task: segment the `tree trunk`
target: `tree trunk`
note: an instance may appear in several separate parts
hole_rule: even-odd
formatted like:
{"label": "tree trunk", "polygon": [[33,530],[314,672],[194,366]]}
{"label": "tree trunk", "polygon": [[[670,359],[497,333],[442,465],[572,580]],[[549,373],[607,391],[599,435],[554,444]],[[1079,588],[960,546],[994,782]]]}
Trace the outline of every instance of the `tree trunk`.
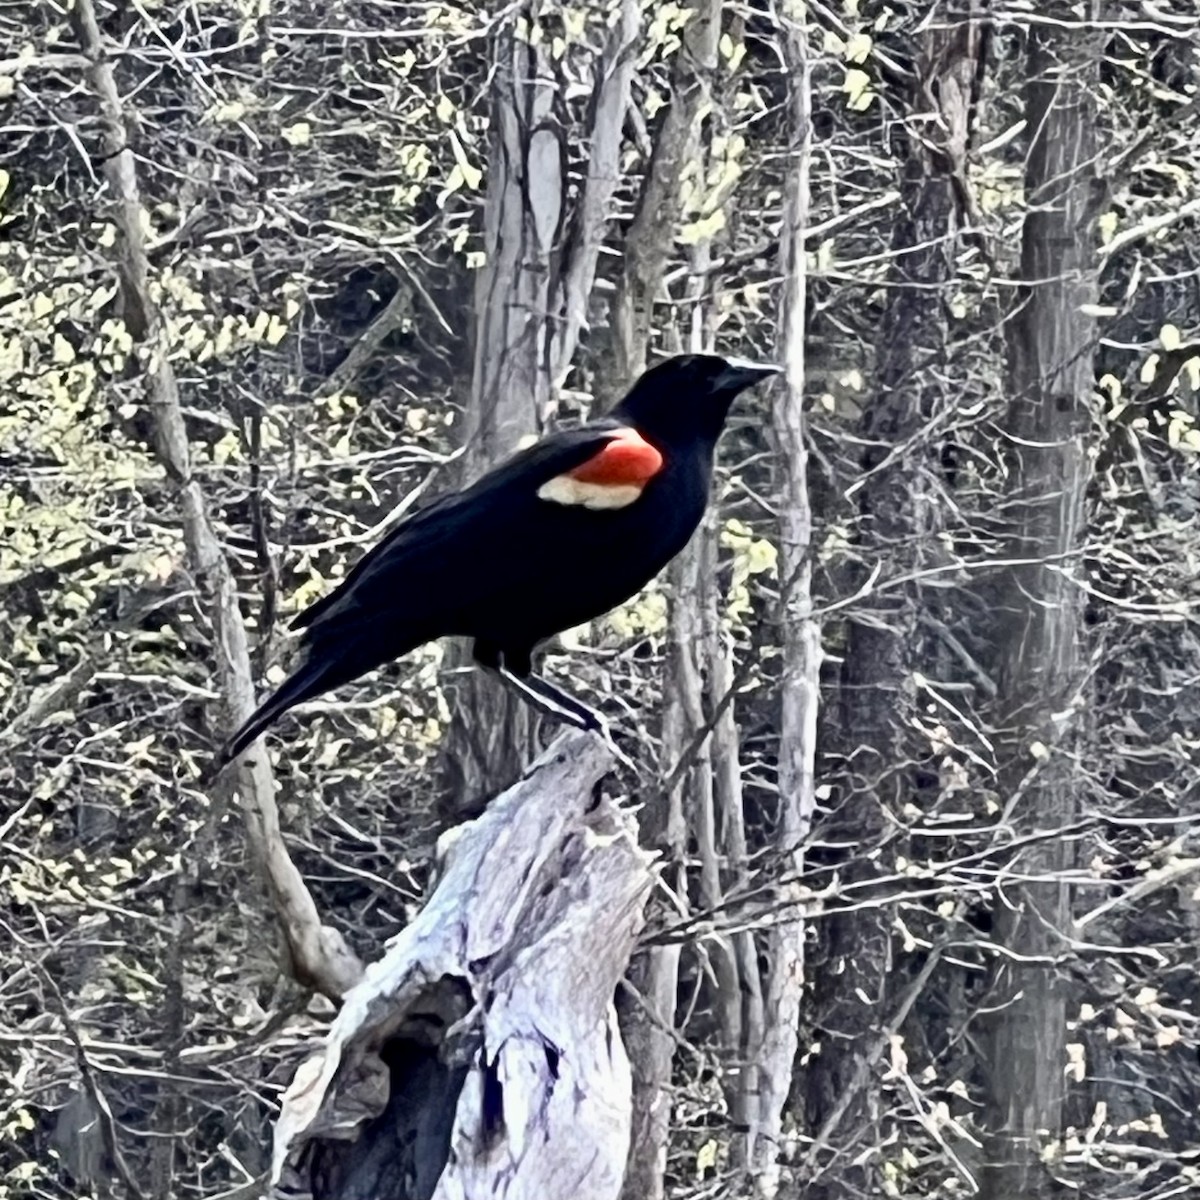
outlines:
{"label": "tree trunk", "polygon": [[[1079,811],[1081,779],[1075,747],[1082,710],[1082,594],[1077,583],[1089,466],[1088,443],[1095,334],[1086,308],[1097,300],[1093,190],[1099,47],[1097,35],[1038,24],[1029,32],[1026,118],[1032,139],[1026,162],[1027,213],[1024,218],[1020,277],[1025,281],[1011,325],[1007,437],[1012,447],[1008,511],[1012,516],[1008,557],[1035,560],[1033,565],[1011,568],[1000,601],[998,704],[1002,751],[1000,786],[1004,815],[1018,833],[1067,825]],[[1012,953],[996,959],[991,997],[987,1163],[980,1182],[985,1200],[1048,1196],[1057,1191],[1044,1155],[1058,1136],[1065,1088],[1066,986],[1051,960],[1066,949],[1061,933],[1071,920],[1070,889],[1063,875],[1072,867],[1074,841],[1050,837],[1021,851],[1009,873],[1021,881],[1005,887],[995,906],[994,940]]]}
{"label": "tree trunk", "polygon": [[599,739],[572,732],[562,737],[483,816],[442,838],[440,879],[424,910],[391,943],[386,954],[347,997],[321,1052],[299,1068],[286,1094],[276,1131],[272,1181],[277,1197],[354,1200],[385,1196],[408,1200],[496,1197],[509,1200],[615,1200],[620,1190],[630,1135],[630,1068],[617,1026],[613,997],[638,935],[652,876],[629,817],[593,792],[612,759]]}
{"label": "tree trunk", "polygon": [[[721,14],[721,0],[708,0],[687,20],[672,71],[672,101],[665,111],[644,176],[633,221],[627,234],[617,294],[610,310],[610,338],[597,375],[597,391],[611,403],[647,365],[653,317],[682,210],[681,175],[697,149],[700,116],[716,66]],[[680,966],[678,947],[652,949],[636,961],[628,980],[636,995],[623,1009],[623,1023],[634,1064],[634,1127],[623,1195],[626,1200],[657,1200],[663,1195],[671,1117],[671,1080],[675,1043],[675,1012]],[[704,677],[696,659],[703,628],[699,592],[690,584],[698,578],[701,533],[670,568],[670,650],[664,682],[663,757],[668,771],[680,758],[694,731],[703,724]],[[701,763],[643,818],[644,841],[665,851],[668,878],[676,896],[687,897],[685,798],[692,779],[700,778],[705,766]],[[707,765],[708,748],[700,757]]]}
{"label": "tree trunk", "polygon": [[[703,668],[703,722],[714,726],[689,784],[688,807],[698,863],[698,892],[702,911],[720,912],[729,888],[748,884],[750,871],[745,829],[744,796],[736,701],[726,697],[735,684],[733,648],[723,617],[725,595],[720,588],[718,569],[722,518],[720,508],[714,505],[697,538],[698,584],[692,601],[701,611],[701,630],[694,651]],[[740,1132],[752,1130],[759,1087],[761,1041],[764,1021],[762,987],[753,932],[742,930],[707,940],[724,1068],[724,1088],[731,1126],[740,1133],[731,1149],[734,1166],[748,1166],[750,1142]],[[675,607],[682,608],[689,593],[681,593]]]}
{"label": "tree trunk", "polygon": [[[635,959],[627,983],[634,993],[622,1006],[622,1025],[633,1064],[633,1128],[622,1198],[626,1200],[662,1200],[672,1113],[671,1079],[676,1043],[675,1022],[682,949],[677,945],[650,948]],[[691,639],[700,635],[694,607],[674,605],[669,628],[669,648],[664,680],[663,747],[665,769],[670,770],[688,742],[688,733],[700,725],[702,682],[696,673]],[[643,843],[663,856],[663,873],[674,897],[687,899],[687,827],[684,806],[690,771],[676,786],[647,806],[640,821]],[[668,576],[671,593],[676,596],[696,582],[697,565],[694,542],[672,564]]]}
{"label": "tree trunk", "polygon": [[784,1109],[793,1084],[805,970],[803,913],[799,907],[800,877],[804,867],[804,847],[815,808],[814,778],[821,655],[820,628],[812,616],[812,558],[813,528],[804,415],[806,302],[807,283],[805,238],[809,220],[809,174],[811,151],[811,61],[802,3],[789,3],[785,9],[784,53],[788,76],[789,162],[780,250],[780,273],[783,279],[779,351],[786,378],[775,386],[772,422],[779,453],[780,489],[778,562],[782,656],[780,687],[779,805],[772,868],[790,880],[776,889],[786,917],[765,935],[767,972],[762,984],[764,1007],[761,1040],[748,1057],[756,1064],[757,1092],[748,1122],[747,1161],[759,1196],[772,1199],[780,1191]]}
{"label": "tree trunk", "polygon": [[[550,121],[556,85],[545,44],[518,37],[514,21],[508,20],[495,44],[490,146],[484,227],[485,263],[477,278],[472,382],[464,429],[463,484],[470,482],[515,450],[523,437],[541,433],[550,400],[549,365],[551,256],[562,215],[564,161],[558,135]],[[532,752],[534,714],[495,678],[472,668],[469,642],[451,645],[447,662],[459,672],[451,687],[453,719],[442,750],[450,813],[464,813],[516,779]]]}
{"label": "tree trunk", "polygon": [[682,209],[681,181],[684,169],[695,155],[702,111],[710,96],[710,82],[716,71],[722,0],[707,0],[694,8],[682,32],[682,46],[675,56],[672,74],[672,95],[653,143],[653,152],[639,192],[636,212],[624,242],[622,270],[617,293],[609,313],[610,335],[606,356],[599,369],[597,388],[607,401],[612,402],[645,367],[653,329],[654,306],[659,297]]}
{"label": "tree trunk", "polygon": [[[981,28],[970,7],[961,21],[931,23],[920,38],[908,123],[895,131],[897,160],[903,163],[900,211],[893,231],[891,282],[877,349],[877,374],[872,398],[862,418],[863,474],[854,486],[859,493],[860,552],[866,563],[884,563],[889,574],[912,572],[938,554],[939,505],[936,445],[922,436],[954,400],[933,372],[945,359],[948,337],[944,289],[953,281],[972,92],[981,50]],[[824,837],[860,849],[842,873],[846,880],[863,883],[879,870],[877,857],[868,853],[920,788],[919,764],[930,755],[929,741],[914,737],[914,672],[919,668],[937,679],[918,617],[944,593],[914,584],[870,597],[871,608],[852,619],[840,685],[839,732],[846,763],[843,795]],[[886,1136],[878,1126],[878,1078],[860,1070],[865,1046],[875,1043],[889,1007],[892,954],[888,912],[867,906],[830,917],[821,924],[820,969],[814,973],[814,1001],[822,1048],[810,1071],[809,1114],[813,1127],[827,1130],[837,1147],[840,1179],[814,1195],[840,1195],[843,1185],[866,1190],[880,1186],[874,1175],[875,1156],[863,1152]],[[826,1126],[833,1113],[838,1114],[836,1130]]]}
{"label": "tree trunk", "polygon": [[[672,1102],[671,1084],[676,1046],[676,1015],[682,948],[668,945],[647,950],[635,961],[629,981],[637,997],[623,1009],[623,1025],[634,1061],[633,1088],[634,1126],[623,1193],[624,1200],[660,1200],[665,1194],[665,1178],[671,1130]],[[671,599],[668,654],[664,673],[662,750],[665,771],[679,762],[704,722],[704,598],[712,588],[711,556],[715,553],[715,528],[711,515],[689,544],[671,565],[668,576]],[[642,821],[643,842],[663,855],[666,880],[676,901],[686,904],[689,894],[689,814],[708,813],[696,831],[698,858],[714,862],[711,743],[702,743],[692,766],[669,792],[647,808]],[[720,887],[701,869],[700,893]],[[718,948],[719,968],[726,968],[725,983],[729,985],[729,958]]]}
{"label": "tree trunk", "polygon": [[[464,431],[463,482],[472,481],[513,451],[524,437],[539,434],[552,413],[555,388],[564,380],[586,319],[587,303],[619,173],[620,133],[627,104],[641,10],[631,0],[622,0],[618,18],[592,68],[597,92],[589,129],[576,132],[591,142],[592,155],[575,213],[565,212],[568,165],[555,105],[565,86],[545,38],[519,37],[514,18],[507,20],[495,44],[490,146],[484,236],[486,261],[477,279],[472,383]],[[470,668],[470,645],[452,644],[447,661],[460,672],[452,685],[454,717],[442,752],[450,812],[463,813],[515,779],[533,751],[534,714],[496,680]],[[544,8],[536,3],[522,12],[534,24]]]}
{"label": "tree trunk", "polygon": [[[684,876],[684,851],[694,863],[694,889],[702,911],[720,912],[728,885],[736,878],[745,883],[748,873],[741,761],[735,702],[727,693],[734,687],[733,651],[724,618],[725,598],[719,578],[723,521],[720,496],[714,495],[702,524],[682,557],[671,600],[672,655],[666,681],[667,703],[678,710],[679,720],[667,723],[664,743],[669,767],[687,753],[700,732],[711,724],[711,732],[699,745],[681,797],[681,824],[690,836],[680,840],[680,875]],[[745,930],[707,939],[704,993],[715,1020],[714,1050],[721,1064],[721,1082],[731,1126],[737,1132],[730,1147],[730,1165],[739,1170],[746,1167],[748,1142],[741,1132],[749,1129],[758,1088],[758,1041],[763,1027],[762,992],[753,934]],[[719,284],[712,274],[713,238],[703,237],[694,244],[689,255],[688,351],[696,353],[712,351],[719,325]],[[722,130],[725,115],[715,103],[694,161],[697,184],[689,198],[688,215],[708,212],[711,204],[730,201],[707,194],[712,143]]]}
{"label": "tree trunk", "polygon": [[587,328],[587,313],[598,262],[607,230],[613,198],[622,175],[621,150],[639,39],[641,32],[641,6],[638,0],[621,0],[602,55],[595,59],[592,77],[595,101],[591,113],[587,167],[581,196],[573,216],[565,264],[559,272],[555,309],[561,315],[553,334],[551,360],[553,386],[560,387],[569,371],[582,331]]}

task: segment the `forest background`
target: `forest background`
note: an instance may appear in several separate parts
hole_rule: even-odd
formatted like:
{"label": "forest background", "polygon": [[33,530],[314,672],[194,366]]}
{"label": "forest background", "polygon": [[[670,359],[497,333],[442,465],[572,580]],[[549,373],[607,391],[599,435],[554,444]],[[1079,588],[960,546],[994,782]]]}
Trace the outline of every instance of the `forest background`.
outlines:
{"label": "forest background", "polygon": [[[45,0],[0,6],[0,1057],[0,1197],[245,1195],[264,1169],[281,1090],[328,1026],[335,998],[421,906],[436,836],[505,785],[548,735],[486,683],[456,669],[458,648],[431,646],[283,722],[260,766],[209,792],[196,779],[222,733],[287,664],[286,618],[325,591],[409,507],[477,473],[527,435],[602,408],[656,355],[709,347],[783,362],[786,379],[740,401],[722,446],[712,517],[670,572],[635,601],[551,648],[548,673],[603,706],[639,769],[605,785],[632,806],[664,873],[619,1007],[635,1075],[627,1197],[1048,1196],[1164,1200],[1200,1189],[1200,919],[1197,395],[1200,391],[1200,4],[877,3],[873,0],[478,5],[375,0]],[[298,924],[274,918],[285,898],[300,904]]]}

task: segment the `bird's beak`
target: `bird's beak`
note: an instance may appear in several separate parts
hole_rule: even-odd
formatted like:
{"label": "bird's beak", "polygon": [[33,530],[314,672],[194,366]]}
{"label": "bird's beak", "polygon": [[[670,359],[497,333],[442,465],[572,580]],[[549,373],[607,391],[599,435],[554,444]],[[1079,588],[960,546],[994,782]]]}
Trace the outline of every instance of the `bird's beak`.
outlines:
{"label": "bird's beak", "polygon": [[737,358],[728,358],[724,369],[715,381],[717,389],[721,391],[741,391],[759,382],[782,372],[782,367],[774,364],[754,362]]}

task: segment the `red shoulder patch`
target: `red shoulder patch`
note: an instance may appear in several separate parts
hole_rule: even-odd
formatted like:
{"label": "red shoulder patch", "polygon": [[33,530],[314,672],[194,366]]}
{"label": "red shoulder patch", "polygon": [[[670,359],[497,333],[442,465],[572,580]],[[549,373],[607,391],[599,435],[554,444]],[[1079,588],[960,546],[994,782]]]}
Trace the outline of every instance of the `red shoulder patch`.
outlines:
{"label": "red shoulder patch", "polygon": [[603,486],[644,485],[662,469],[663,457],[660,451],[647,441],[634,428],[628,427],[618,431],[597,454],[580,466],[569,472],[570,478],[581,483],[589,483]]}

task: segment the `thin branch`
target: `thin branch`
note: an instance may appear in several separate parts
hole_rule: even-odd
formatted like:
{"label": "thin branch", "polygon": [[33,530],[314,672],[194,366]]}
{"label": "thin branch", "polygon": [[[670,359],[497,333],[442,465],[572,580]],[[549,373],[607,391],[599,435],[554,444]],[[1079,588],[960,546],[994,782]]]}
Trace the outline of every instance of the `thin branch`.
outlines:
{"label": "thin branch", "polygon": [[138,1183],[126,1161],[117,1133],[116,1124],[111,1108],[96,1076],[79,1032],[57,983],[48,971],[39,966],[38,971],[53,997],[67,1037],[73,1049],[82,1084],[92,1102],[104,1147],[118,1176],[134,1200],[143,1200],[146,1194]]}
{"label": "thin branch", "polygon": [[[160,313],[152,296],[142,205],[134,157],[126,136],[127,118],[91,0],[79,0],[71,9],[70,20],[89,65],[89,79],[100,108],[105,143],[103,170],[116,206],[114,220],[120,234],[118,268],[127,330],[141,349],[154,427],[155,452],[176,490],[188,559],[212,621],[217,657],[217,674],[224,705],[234,724],[248,717],[255,704],[246,631],[239,606],[235,580],[207,512],[205,496],[192,472],[187,431]],[[362,976],[362,965],[338,932],[322,924],[313,897],[283,844],[273,774],[265,752],[244,757],[238,771],[239,792],[251,852],[265,877],[287,941],[294,977],[338,999]]]}

